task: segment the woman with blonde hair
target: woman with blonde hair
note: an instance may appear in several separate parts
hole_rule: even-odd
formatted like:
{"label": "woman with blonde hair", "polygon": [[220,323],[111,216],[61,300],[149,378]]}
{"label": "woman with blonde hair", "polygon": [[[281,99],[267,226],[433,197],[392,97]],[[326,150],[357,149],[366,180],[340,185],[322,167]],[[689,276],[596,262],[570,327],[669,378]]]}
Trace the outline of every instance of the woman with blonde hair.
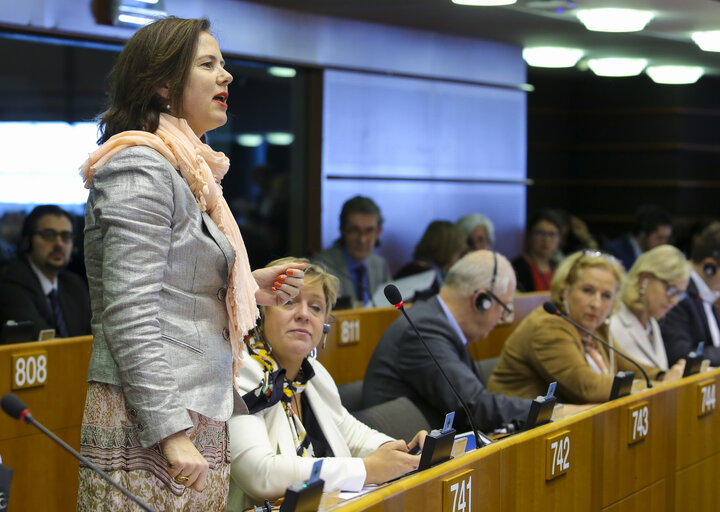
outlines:
{"label": "woman with blonde hair", "polygon": [[[325,488],[358,491],[366,484],[380,484],[417,468],[420,456],[408,454],[408,449],[418,445],[422,447],[426,431],[419,432],[409,444],[401,440],[394,440],[358,421],[342,406],[336,384],[326,369],[312,356],[329,331],[330,312],[338,294],[339,280],[316,264],[309,264],[305,269],[304,285],[297,296],[281,306],[263,307],[258,327],[246,338],[244,350],[245,367],[241,370],[237,383],[251,414],[233,416],[228,423],[231,455],[231,481],[228,511],[237,512],[268,499],[273,500],[282,496],[289,485],[309,478],[314,461],[324,458],[320,477],[325,481]],[[306,260],[283,258],[270,265],[284,265]]]}
{"label": "woman with blonde hair", "polygon": [[[488,383],[488,389],[497,393],[532,398],[546,393],[549,383],[557,381],[557,395],[561,401],[572,403],[604,402],[608,400],[616,371],[621,370],[638,372],[636,368],[623,358],[611,357],[607,348],[559,316],[548,314],[541,305],[521,322],[506,342],[497,365]],[[595,251],[582,251],[570,255],[559,265],[551,284],[551,300],[572,320],[605,341],[609,338],[606,320],[616,306],[615,299],[623,279],[623,266],[612,256]],[[681,377],[684,365],[664,375],[659,368],[644,368],[652,380],[674,380]]]}
{"label": "woman with blonde hair", "polygon": [[679,249],[669,245],[661,245],[644,253],[635,261],[622,285],[618,311],[613,314],[610,320],[610,335],[616,346],[638,362],[664,370],[668,370],[668,361],[658,321],[685,296],[690,274],[690,267],[685,257]]}

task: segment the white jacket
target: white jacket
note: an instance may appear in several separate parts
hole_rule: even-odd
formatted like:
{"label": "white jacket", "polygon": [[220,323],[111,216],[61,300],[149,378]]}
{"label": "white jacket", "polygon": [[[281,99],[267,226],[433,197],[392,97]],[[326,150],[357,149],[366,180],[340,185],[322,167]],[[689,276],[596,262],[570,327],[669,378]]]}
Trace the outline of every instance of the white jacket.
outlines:
{"label": "white jacket", "polygon": [[625,304],[621,303],[618,311],[611,316],[609,328],[610,336],[614,341],[616,347],[641,364],[658,368],[664,371],[668,370],[668,361],[663,340],[658,322],[652,317],[649,321],[652,328],[653,338],[652,343],[646,333],[645,329],[635,315]]}
{"label": "white jacket", "polygon": [[[235,415],[228,422],[231,457],[231,474],[230,491],[227,512],[239,512],[250,505],[262,503],[263,498],[273,500],[284,495],[286,488],[295,482],[307,480],[316,458],[297,457],[288,420],[280,402],[253,415]],[[356,419],[342,406],[336,384],[325,368],[317,360],[309,359],[316,374],[308,382],[304,392],[313,409],[314,414],[335,456],[324,459],[320,476],[325,482],[325,491],[336,489],[347,491],[360,491],[367,477],[362,458],[367,456],[383,444],[394,439],[370,428]],[[256,388],[263,377],[261,366],[251,358],[245,348],[243,364],[239,379],[239,387],[241,396]]]}

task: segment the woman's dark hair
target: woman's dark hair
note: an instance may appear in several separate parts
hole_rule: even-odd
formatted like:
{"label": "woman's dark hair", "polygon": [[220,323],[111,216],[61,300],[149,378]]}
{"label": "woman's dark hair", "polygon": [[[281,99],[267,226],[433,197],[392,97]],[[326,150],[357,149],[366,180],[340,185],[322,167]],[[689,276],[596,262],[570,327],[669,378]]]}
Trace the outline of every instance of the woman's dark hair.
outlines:
{"label": "woman's dark hair", "polygon": [[467,246],[466,241],[467,237],[464,231],[458,226],[453,223],[446,221],[433,221],[427,228],[421,239],[416,246],[414,250],[414,259],[426,259],[431,261],[441,268],[445,267],[452,259]]}
{"label": "woman's dark hair", "polygon": [[528,254],[530,247],[530,241],[532,234],[532,232],[536,225],[542,221],[547,221],[554,225],[558,229],[559,233],[562,229],[563,222],[556,213],[556,212],[549,208],[545,208],[537,211],[528,219],[525,231],[523,253]]}
{"label": "woman's dark hair", "polygon": [[[206,19],[187,19],[167,17],[140,28],[128,41],[119,56],[109,76],[109,107],[99,120],[100,137],[97,143],[102,144],[115,134],[128,130],[155,132],[158,126],[160,113],[168,110],[167,105],[174,114],[182,116],[182,96],[201,32],[209,32],[210,22]],[[169,97],[164,99],[156,93],[157,88],[167,86]]]}

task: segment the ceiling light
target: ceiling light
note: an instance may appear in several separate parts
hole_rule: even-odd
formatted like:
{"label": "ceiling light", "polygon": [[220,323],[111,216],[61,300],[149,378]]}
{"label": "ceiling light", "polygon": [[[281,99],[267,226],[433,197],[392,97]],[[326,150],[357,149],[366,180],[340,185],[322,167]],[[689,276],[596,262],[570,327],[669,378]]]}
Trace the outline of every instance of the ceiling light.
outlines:
{"label": "ceiling light", "polygon": [[111,9],[111,24],[118,26],[131,26],[133,27],[142,26],[167,16],[164,6],[163,0],[112,0]]}
{"label": "ceiling light", "polygon": [[703,51],[712,52],[720,52],[720,31],[708,31],[704,32],[695,32],[691,34],[693,40]]}
{"label": "ceiling light", "polygon": [[493,6],[508,5],[515,4],[517,0],[452,0],[452,2],[459,5],[482,6]]}
{"label": "ceiling light", "polygon": [[589,59],[587,62],[588,67],[592,70],[595,75],[609,77],[618,77],[637,76],[644,70],[648,63],[647,59],[639,58],[601,58],[599,59]]}
{"label": "ceiling light", "polygon": [[628,9],[614,8],[601,8],[597,9],[578,10],[575,14],[588,30],[604,32],[633,32],[642,30],[653,17],[654,13],[651,11]]}
{"label": "ceiling light", "polygon": [[691,84],[696,82],[704,73],[704,68],[697,66],[674,66],[669,65],[665,66],[651,66],[646,69],[646,72],[654,82],[662,84]]}
{"label": "ceiling light", "polygon": [[263,144],[263,135],[247,133],[238,135],[236,139],[237,144],[246,147],[258,147]]}
{"label": "ceiling light", "polygon": [[276,77],[283,78],[292,78],[296,76],[296,69],[288,67],[272,66],[267,69],[268,74]]}
{"label": "ceiling light", "polygon": [[294,140],[294,135],[290,133],[284,132],[271,132],[266,134],[266,138],[268,143],[276,145],[290,145]]}
{"label": "ceiling light", "polygon": [[537,67],[558,68],[565,68],[574,66],[585,52],[581,49],[557,47],[536,47],[534,48],[525,48],[523,51],[523,59],[531,66]]}

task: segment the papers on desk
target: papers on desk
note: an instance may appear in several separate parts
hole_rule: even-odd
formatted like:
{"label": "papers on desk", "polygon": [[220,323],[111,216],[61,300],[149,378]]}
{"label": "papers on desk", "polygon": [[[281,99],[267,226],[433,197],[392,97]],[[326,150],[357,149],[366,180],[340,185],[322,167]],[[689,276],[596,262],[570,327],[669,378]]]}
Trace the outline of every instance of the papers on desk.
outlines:
{"label": "papers on desk", "polygon": [[363,487],[360,491],[356,492],[350,492],[348,491],[340,492],[337,498],[341,500],[348,500],[362,495],[374,490],[378,488],[378,486],[373,484]]}
{"label": "papers on desk", "polygon": [[404,301],[411,301],[416,292],[428,290],[432,285],[436,275],[436,270],[429,270],[420,273],[392,280],[377,287],[372,297],[372,302],[376,307],[387,306],[389,301],[385,298],[384,291],[386,285],[392,283],[398,288]]}

